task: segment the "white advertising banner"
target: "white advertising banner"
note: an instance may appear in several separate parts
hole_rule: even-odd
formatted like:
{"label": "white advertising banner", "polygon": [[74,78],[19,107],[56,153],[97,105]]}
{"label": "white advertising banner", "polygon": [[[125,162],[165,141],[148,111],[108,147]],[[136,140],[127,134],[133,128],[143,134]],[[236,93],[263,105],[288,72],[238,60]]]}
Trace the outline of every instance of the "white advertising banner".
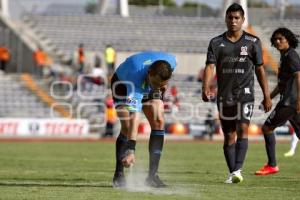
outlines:
{"label": "white advertising banner", "polygon": [[34,119],[36,118],[31,119],[21,118],[23,119],[15,118],[0,118],[0,137],[84,137],[88,135],[89,131],[89,125],[87,120],[81,119],[68,119],[62,118],[40,119]]}

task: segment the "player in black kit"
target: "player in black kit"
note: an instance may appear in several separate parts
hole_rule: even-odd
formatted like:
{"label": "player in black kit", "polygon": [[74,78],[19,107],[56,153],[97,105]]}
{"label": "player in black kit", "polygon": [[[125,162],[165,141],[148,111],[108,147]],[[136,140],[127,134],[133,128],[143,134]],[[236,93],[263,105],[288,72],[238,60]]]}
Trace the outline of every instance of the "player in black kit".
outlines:
{"label": "player in black kit", "polygon": [[275,137],[273,131],[275,128],[285,124],[288,119],[293,127],[298,138],[299,138],[300,134],[300,64],[300,60],[299,56],[295,50],[299,42],[297,38],[293,32],[286,28],[279,28],[274,31],[271,37],[271,43],[281,54],[279,70],[278,77],[278,83],[270,95],[273,99],[276,95],[280,94],[281,96],[280,100],[275,108],[265,122],[262,128],[264,136],[267,155],[268,159],[268,163],[264,165],[261,169],[255,172],[256,175],[267,175],[277,173],[279,169],[276,162],[275,146],[276,142]]}
{"label": "player in black kit", "polygon": [[209,84],[213,77],[215,67],[216,67],[218,90],[217,101],[220,119],[224,136],[224,143],[223,148],[225,157],[230,174],[225,183],[240,183],[243,179],[241,171],[248,147],[248,128],[253,111],[254,101],[254,72],[255,72],[259,83],[262,89],[264,98],[263,103],[265,112],[270,111],[272,104],[269,94],[268,86],[263,65],[262,50],[260,39],[242,30],[242,25],[245,19],[243,9],[239,4],[234,3],[227,9],[225,21],[227,26],[227,31],[211,40],[208,48],[206,64],[203,83],[202,98],[205,102],[209,101],[212,97],[211,93],[209,89]]}

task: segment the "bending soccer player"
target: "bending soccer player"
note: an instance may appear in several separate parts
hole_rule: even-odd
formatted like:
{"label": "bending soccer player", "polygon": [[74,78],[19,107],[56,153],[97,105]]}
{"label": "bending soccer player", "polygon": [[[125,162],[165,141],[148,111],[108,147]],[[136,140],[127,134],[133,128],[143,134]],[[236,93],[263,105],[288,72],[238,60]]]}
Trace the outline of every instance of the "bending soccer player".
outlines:
{"label": "bending soccer player", "polygon": [[262,50],[260,39],[242,30],[242,25],[245,19],[243,8],[238,4],[234,2],[226,11],[226,16],[225,20],[227,27],[227,31],[211,40],[208,48],[206,65],[204,75],[202,98],[205,102],[209,101],[212,97],[209,86],[214,74],[214,68],[216,67],[218,91],[217,100],[217,104],[224,137],[224,143],[223,148],[224,154],[229,171],[229,175],[224,183],[238,183],[244,181],[241,172],[248,148],[248,128],[253,111],[254,101],[254,71],[263,92],[264,99],[262,103],[264,107],[265,112],[270,111],[272,104],[269,94],[268,86],[263,65]]}
{"label": "bending soccer player", "polygon": [[280,101],[277,104],[275,108],[265,122],[262,129],[264,135],[266,151],[268,159],[268,163],[264,165],[261,169],[255,172],[256,175],[267,175],[276,173],[280,170],[277,165],[275,148],[276,144],[275,136],[273,130],[277,127],[281,126],[289,120],[290,123],[293,127],[296,135],[299,139],[300,133],[300,59],[295,49],[298,45],[299,41],[293,32],[286,28],[279,28],[274,31],[271,37],[271,45],[275,47],[281,54],[279,71],[278,78],[278,84],[271,93],[271,98],[273,98],[279,94],[281,95]]}
{"label": "bending soccer player", "polygon": [[163,95],[167,87],[168,82],[176,66],[176,61],[173,55],[168,53],[151,51],[136,54],[128,58],[118,67],[111,80],[112,92],[118,116],[121,122],[121,132],[116,141],[116,167],[113,182],[113,187],[122,187],[126,186],[126,182],[123,169],[124,167],[128,167],[135,163],[135,151],[136,141],[139,119],[139,113],[143,111],[151,127],[151,133],[149,143],[149,173],[145,183],[152,187],[164,187],[166,186],[160,179],[157,174],[161,153],[163,148],[165,129],[164,116]]}

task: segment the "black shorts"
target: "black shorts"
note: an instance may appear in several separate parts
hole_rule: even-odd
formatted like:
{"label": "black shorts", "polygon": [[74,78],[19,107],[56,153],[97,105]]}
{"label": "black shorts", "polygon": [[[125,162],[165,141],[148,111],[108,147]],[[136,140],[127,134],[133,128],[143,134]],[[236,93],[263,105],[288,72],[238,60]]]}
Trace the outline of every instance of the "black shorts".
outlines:
{"label": "black shorts", "polygon": [[[117,83],[120,82],[120,81],[116,73],[112,76],[111,83],[111,87],[113,99],[115,103],[116,104],[121,105],[124,100],[127,96],[127,89],[126,85],[122,83]],[[151,91],[150,93],[147,93],[143,94],[142,104],[150,100],[155,99],[159,99],[163,100],[163,92],[159,90],[155,91]]]}
{"label": "black shorts", "polygon": [[277,127],[284,125],[288,120],[293,127],[299,139],[300,133],[300,114],[297,114],[295,108],[288,106],[283,105],[281,102],[279,102],[269,116],[265,122],[264,125],[274,129]]}
{"label": "black shorts", "polygon": [[219,116],[222,127],[223,133],[227,134],[231,132],[236,131],[237,124],[246,123],[244,124],[249,124],[253,113],[254,103],[255,102],[242,102],[244,103],[239,103],[236,105],[227,107],[222,106],[222,104],[218,104]]}

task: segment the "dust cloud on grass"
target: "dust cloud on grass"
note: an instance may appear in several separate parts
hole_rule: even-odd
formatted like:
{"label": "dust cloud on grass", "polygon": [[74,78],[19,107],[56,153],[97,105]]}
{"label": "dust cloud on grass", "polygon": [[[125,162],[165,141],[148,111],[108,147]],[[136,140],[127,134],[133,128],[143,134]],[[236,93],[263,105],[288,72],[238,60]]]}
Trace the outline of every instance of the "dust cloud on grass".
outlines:
{"label": "dust cloud on grass", "polygon": [[[126,170],[126,183],[127,183],[125,190],[129,192],[139,192],[150,193],[156,195],[170,195],[191,196],[195,196],[195,192],[192,188],[188,188],[182,185],[175,185],[171,183],[165,182],[168,186],[165,188],[155,188],[147,186],[145,182],[147,176],[147,172],[142,168],[144,167],[135,165],[136,166],[132,166]],[[200,197],[199,193],[196,195]]]}

